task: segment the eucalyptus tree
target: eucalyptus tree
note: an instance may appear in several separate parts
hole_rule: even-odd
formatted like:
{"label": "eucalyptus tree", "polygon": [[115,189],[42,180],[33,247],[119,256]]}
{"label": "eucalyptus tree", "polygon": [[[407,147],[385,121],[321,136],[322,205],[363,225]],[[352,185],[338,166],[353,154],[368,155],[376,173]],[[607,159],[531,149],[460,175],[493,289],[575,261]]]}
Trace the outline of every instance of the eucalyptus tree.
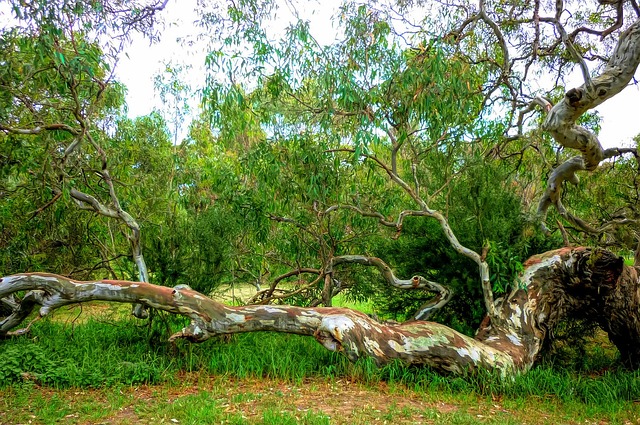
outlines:
{"label": "eucalyptus tree", "polygon": [[[149,281],[149,275],[142,251],[139,222],[124,208],[116,189],[117,181],[111,174],[108,156],[104,144],[107,128],[113,125],[113,118],[123,104],[123,87],[113,81],[113,68],[123,45],[134,31],[139,31],[153,38],[155,34],[153,27],[155,13],[166,6],[166,1],[145,5],[131,4],[126,7],[112,6],[107,3],[29,2],[16,2],[12,4],[13,19],[2,32],[3,72],[0,88],[4,102],[0,128],[4,141],[19,145],[24,144],[25,138],[35,138],[38,144],[48,146],[41,159],[39,176],[50,195],[34,213],[39,214],[62,198],[72,200],[78,208],[119,221],[126,227],[126,236],[130,243],[132,256],[137,268],[139,281]],[[145,316],[146,312],[136,307],[136,315]]]}
{"label": "eucalyptus tree", "polygon": [[[213,71],[203,99],[221,144],[248,152],[239,190],[256,200],[250,209],[296,230],[294,234],[320,255],[311,268],[294,261],[291,273],[315,275],[302,286],[321,288],[324,307],[296,307],[281,305],[226,306],[182,285],[172,288],[122,281],[77,281],[51,274],[17,274],[0,280],[0,299],[21,291],[29,291],[21,300],[9,299],[13,312],[0,323],[1,334],[24,333],[28,327],[14,331],[36,305],[41,305],[39,317],[63,305],[97,299],[142,304],[189,317],[191,323],[170,338],[202,341],[218,334],[266,330],[311,335],[328,349],[341,352],[353,360],[368,355],[381,364],[394,359],[459,373],[480,369],[497,369],[505,375],[529,370],[553,328],[564,318],[588,318],[603,326],[629,366],[640,363],[640,339],[637,271],[612,252],[597,248],[565,247],[529,258],[504,297],[494,296],[485,246],[466,247],[456,233],[457,224],[449,221],[450,197],[447,189],[477,160],[538,152],[561,151],[538,203],[537,214],[543,232],[551,232],[546,220],[551,208],[576,231],[613,236],[615,227],[636,222],[634,204],[597,226],[568,211],[563,202],[563,183],[579,184],[576,172],[597,170],[603,161],[627,154],[637,156],[636,148],[602,148],[594,131],[580,124],[587,112],[618,93],[630,83],[640,61],[640,10],[635,0],[603,1],[590,3],[481,1],[402,3],[397,8],[348,3],[339,12],[345,34],[341,40],[327,47],[315,42],[304,21],[291,26],[281,43],[271,43],[261,23],[270,5],[243,3],[204,17],[205,25],[244,30],[222,37],[224,46],[206,59]],[[477,267],[486,316],[473,338],[442,325],[424,320],[452,297],[445,284],[420,275],[399,279],[384,259],[350,250],[367,246],[336,244],[334,218],[346,235],[351,217],[367,218],[400,234],[407,219],[433,219],[453,249]],[[387,283],[406,288],[425,288],[437,294],[412,320],[401,324],[383,324],[352,310],[329,307],[339,279],[336,269],[352,263],[376,268]],[[409,20],[411,7],[427,7],[430,3],[439,6],[417,25]],[[579,87],[561,90],[569,70],[575,66],[583,80]],[[522,179],[493,183],[525,192]],[[550,71],[558,75],[547,90],[536,89]],[[566,158],[568,150],[579,154]]]}

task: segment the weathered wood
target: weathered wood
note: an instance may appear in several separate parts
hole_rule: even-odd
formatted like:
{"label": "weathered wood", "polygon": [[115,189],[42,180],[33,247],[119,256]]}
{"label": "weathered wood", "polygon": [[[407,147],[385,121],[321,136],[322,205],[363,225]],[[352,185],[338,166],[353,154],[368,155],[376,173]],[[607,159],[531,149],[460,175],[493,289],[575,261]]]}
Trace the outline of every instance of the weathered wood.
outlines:
{"label": "weathered wood", "polygon": [[138,304],[191,318],[191,324],[170,337],[171,341],[182,338],[198,343],[215,335],[257,331],[273,331],[312,336],[329,350],[341,352],[352,361],[362,357],[372,357],[379,365],[398,359],[408,364],[425,365],[444,372],[463,373],[480,369],[496,370],[505,375],[527,371],[533,364],[549,331],[567,316],[587,315],[597,320],[629,359],[636,360],[640,329],[628,323],[640,323],[637,270],[624,265],[619,257],[607,251],[578,248],[564,248],[533,257],[525,265],[525,269],[508,296],[496,301],[497,316],[488,316],[473,339],[438,323],[415,320],[396,325],[379,323],[362,313],[348,309],[331,307],[313,308],[262,305],[230,306],[222,304],[184,286],[171,288],[138,282],[107,280],[81,282],[52,274],[38,273],[18,274],[0,279],[0,300],[20,291],[28,291],[21,301],[11,303],[13,312],[0,322],[0,336],[6,336],[24,320],[35,307],[39,305],[39,317],[43,317],[53,310],[65,305],[97,300]]}
{"label": "weathered wood", "polygon": [[565,181],[577,185],[579,181],[578,171],[594,171],[605,157],[605,153],[595,133],[575,123],[586,112],[621,92],[630,82],[640,64],[640,20],[636,20],[620,36],[614,51],[602,72],[579,87],[567,91],[563,99],[550,109],[542,126],[554,139],[557,143],[566,148],[576,150],[581,154],[566,161],[553,170],[549,178],[546,190],[539,202],[538,213],[544,221],[550,205],[555,205],[561,215],[566,216],[567,212],[561,202],[562,187]]}

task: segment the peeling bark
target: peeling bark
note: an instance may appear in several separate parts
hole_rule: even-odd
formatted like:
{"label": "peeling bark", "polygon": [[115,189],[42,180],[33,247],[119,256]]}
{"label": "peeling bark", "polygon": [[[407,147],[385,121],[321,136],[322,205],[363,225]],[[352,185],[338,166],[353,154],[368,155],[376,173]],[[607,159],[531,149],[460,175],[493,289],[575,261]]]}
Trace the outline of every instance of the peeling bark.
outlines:
{"label": "peeling bark", "polygon": [[379,365],[398,359],[408,364],[425,365],[444,372],[464,373],[480,369],[495,370],[504,375],[525,372],[532,366],[549,332],[561,320],[568,317],[594,318],[607,331],[630,365],[638,366],[640,341],[640,294],[637,269],[623,265],[622,259],[607,251],[584,248],[564,248],[533,257],[525,265],[525,269],[509,295],[495,302],[497,316],[487,316],[473,339],[440,324],[424,321],[411,321],[396,325],[382,324],[357,311],[332,307],[310,308],[256,305],[235,307],[224,305],[184,286],[169,288],[146,283],[111,280],[80,282],[56,275],[40,273],[20,274],[0,279],[0,299],[5,299],[20,291],[28,291],[22,299],[4,303],[12,307],[12,313],[0,322],[0,336],[25,333],[26,329],[10,332],[20,324],[38,305],[40,318],[53,310],[65,305],[95,300],[141,304],[153,308],[189,317],[191,324],[170,337],[171,341],[181,338],[200,343],[214,335],[256,331],[273,331],[312,336],[327,349],[343,353],[352,361],[362,357],[372,357]]}

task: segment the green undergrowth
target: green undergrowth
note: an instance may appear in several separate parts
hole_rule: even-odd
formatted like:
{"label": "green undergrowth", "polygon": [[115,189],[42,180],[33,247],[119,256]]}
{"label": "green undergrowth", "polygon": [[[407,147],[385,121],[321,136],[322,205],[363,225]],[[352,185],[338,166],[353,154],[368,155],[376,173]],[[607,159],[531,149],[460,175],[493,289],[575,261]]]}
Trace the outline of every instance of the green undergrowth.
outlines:
{"label": "green undergrowth", "polygon": [[578,371],[570,365],[549,364],[537,367],[522,376],[504,379],[489,372],[462,377],[440,375],[428,369],[393,364],[378,368],[370,359],[351,364],[343,356],[328,351],[311,338],[292,335],[269,333],[240,334],[196,344],[179,341],[176,345],[167,343],[165,330],[178,328],[182,323],[169,317],[161,317],[151,326],[141,326],[138,321],[128,319],[106,322],[93,319],[75,326],[46,320],[34,326],[28,336],[9,339],[0,342],[0,387],[36,384],[57,388],[80,387],[88,388],[120,385],[173,383],[178,381],[180,374],[186,371],[244,378],[264,377],[301,383],[306,378],[346,379],[368,383],[383,382],[399,384],[416,391],[437,391],[449,394],[474,394],[493,397],[497,395],[517,398],[552,397],[568,402],[614,406],[627,402],[640,400],[640,373],[623,370],[612,363],[608,369],[602,368],[603,360],[599,357],[596,363],[600,370],[584,371],[584,363]]}

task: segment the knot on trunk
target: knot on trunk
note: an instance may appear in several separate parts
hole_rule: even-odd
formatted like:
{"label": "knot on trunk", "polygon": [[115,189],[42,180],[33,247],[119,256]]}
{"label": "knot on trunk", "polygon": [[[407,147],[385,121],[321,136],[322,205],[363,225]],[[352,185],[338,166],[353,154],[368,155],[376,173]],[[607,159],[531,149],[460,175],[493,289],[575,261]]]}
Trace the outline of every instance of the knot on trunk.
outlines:
{"label": "knot on trunk", "polygon": [[624,259],[609,251],[595,248],[597,249],[587,250],[578,260],[576,264],[576,278],[580,279],[583,287],[595,289],[600,293],[600,288],[605,288],[610,289],[616,286],[619,278],[623,271],[624,265]]}
{"label": "knot on trunk", "polygon": [[583,95],[583,93],[581,89],[577,88],[574,88],[570,90],[565,95],[570,106],[575,107],[580,100],[582,99]]}

